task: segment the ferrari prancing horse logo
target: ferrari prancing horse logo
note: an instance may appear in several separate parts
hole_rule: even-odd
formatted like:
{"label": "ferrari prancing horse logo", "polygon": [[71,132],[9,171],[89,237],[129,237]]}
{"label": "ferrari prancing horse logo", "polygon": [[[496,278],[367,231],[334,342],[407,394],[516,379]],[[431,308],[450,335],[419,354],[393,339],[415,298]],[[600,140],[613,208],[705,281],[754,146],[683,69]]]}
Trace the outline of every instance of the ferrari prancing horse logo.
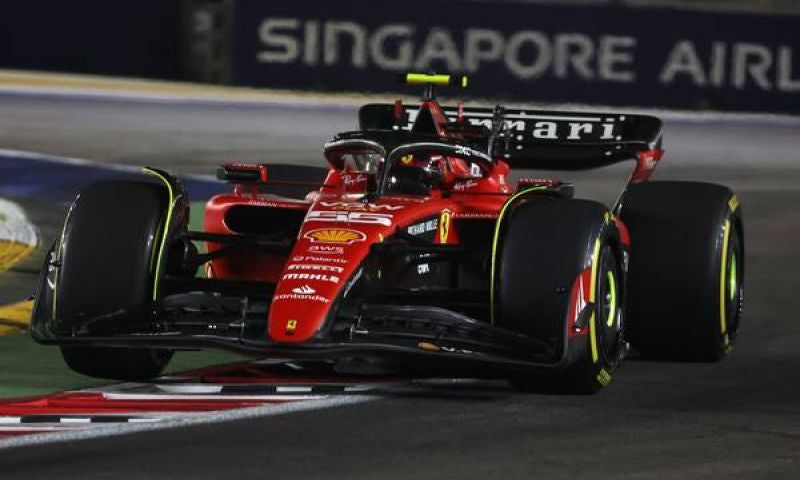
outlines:
{"label": "ferrari prancing horse logo", "polygon": [[285,334],[288,335],[292,335],[295,333],[297,325],[297,320],[291,319],[287,321],[286,325]]}
{"label": "ferrari prancing horse logo", "polygon": [[442,244],[446,244],[448,239],[450,228],[450,223],[452,212],[448,209],[443,209],[440,216],[439,229],[439,242]]}

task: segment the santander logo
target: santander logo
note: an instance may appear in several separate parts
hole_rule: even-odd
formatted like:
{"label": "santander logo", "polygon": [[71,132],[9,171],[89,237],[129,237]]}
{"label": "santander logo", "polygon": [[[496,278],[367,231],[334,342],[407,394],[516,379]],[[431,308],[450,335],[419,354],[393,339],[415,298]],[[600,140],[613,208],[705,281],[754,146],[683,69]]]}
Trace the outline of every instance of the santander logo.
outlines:
{"label": "santander logo", "polygon": [[295,287],[292,291],[293,293],[298,294],[311,295],[317,293],[315,292],[317,291],[308,285],[303,285],[303,286],[296,288]]}

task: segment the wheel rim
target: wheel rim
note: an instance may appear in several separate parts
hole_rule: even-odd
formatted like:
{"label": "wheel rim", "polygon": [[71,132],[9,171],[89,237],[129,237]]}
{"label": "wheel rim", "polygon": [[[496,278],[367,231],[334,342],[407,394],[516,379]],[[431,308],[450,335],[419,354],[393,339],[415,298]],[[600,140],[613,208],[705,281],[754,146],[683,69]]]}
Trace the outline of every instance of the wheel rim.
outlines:
{"label": "wheel rim", "polygon": [[597,279],[599,289],[597,297],[598,307],[596,311],[600,342],[602,345],[600,349],[607,365],[616,362],[621,342],[622,321],[620,309],[620,300],[618,269],[613,250],[606,246],[601,257],[600,263],[601,267]]}
{"label": "wheel rim", "polygon": [[738,329],[739,318],[742,308],[743,289],[742,288],[742,268],[740,244],[734,233],[729,247],[728,260],[725,275],[725,288],[728,292],[725,296],[725,321],[727,328],[727,333],[734,336]]}
{"label": "wheel rim", "polygon": [[733,301],[735,299],[738,289],[737,261],[736,251],[732,249],[731,253],[730,258],[728,275],[729,301]]}
{"label": "wheel rim", "polygon": [[606,319],[606,325],[613,328],[616,318],[617,296],[616,277],[613,270],[608,270],[606,277],[606,289],[605,302],[608,309],[608,313]]}

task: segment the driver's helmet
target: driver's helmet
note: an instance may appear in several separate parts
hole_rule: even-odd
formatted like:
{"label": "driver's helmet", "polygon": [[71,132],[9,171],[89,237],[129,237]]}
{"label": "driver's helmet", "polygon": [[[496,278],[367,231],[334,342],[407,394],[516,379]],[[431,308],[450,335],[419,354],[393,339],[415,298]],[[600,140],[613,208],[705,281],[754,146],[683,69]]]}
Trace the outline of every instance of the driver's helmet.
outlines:
{"label": "driver's helmet", "polygon": [[420,154],[408,154],[400,157],[391,167],[387,181],[387,192],[418,195],[428,195],[433,186],[442,184],[445,174],[444,158],[440,155]]}

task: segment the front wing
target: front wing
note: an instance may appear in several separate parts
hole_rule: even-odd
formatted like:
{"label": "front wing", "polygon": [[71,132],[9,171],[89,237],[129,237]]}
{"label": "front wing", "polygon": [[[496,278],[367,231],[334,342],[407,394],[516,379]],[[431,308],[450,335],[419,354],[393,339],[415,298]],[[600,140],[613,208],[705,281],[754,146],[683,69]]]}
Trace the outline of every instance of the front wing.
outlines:
{"label": "front wing", "polygon": [[[559,352],[540,340],[496,327],[445,308],[426,306],[365,303],[352,315],[338,315],[312,340],[299,343],[282,343],[271,341],[265,330],[269,299],[254,299],[249,296],[210,294],[206,291],[169,295],[157,304],[122,310],[84,322],[79,330],[59,331],[59,321],[44,321],[34,313],[32,335],[39,343],[78,346],[101,346],[161,348],[181,350],[220,348],[256,356],[300,360],[359,358],[393,359],[412,370],[438,374],[477,377],[505,377],[532,371],[557,370],[565,367],[580,350],[581,342],[569,342],[569,350]],[[243,282],[235,282],[229,290],[247,290]],[[216,281],[215,290],[224,290],[228,282]]]}

